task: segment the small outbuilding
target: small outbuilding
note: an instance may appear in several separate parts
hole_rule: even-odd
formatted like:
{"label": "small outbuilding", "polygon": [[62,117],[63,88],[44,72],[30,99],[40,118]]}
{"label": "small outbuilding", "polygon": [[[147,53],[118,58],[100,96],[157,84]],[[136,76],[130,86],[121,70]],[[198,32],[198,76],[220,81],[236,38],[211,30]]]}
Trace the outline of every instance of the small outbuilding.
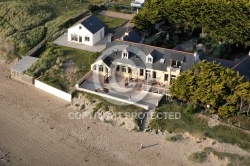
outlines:
{"label": "small outbuilding", "polygon": [[95,16],[94,15],[90,15],[81,20],[77,23],[68,29],[68,41],[71,42],[79,43],[92,46],[94,45],[102,39],[105,35],[105,24],[101,21]]}

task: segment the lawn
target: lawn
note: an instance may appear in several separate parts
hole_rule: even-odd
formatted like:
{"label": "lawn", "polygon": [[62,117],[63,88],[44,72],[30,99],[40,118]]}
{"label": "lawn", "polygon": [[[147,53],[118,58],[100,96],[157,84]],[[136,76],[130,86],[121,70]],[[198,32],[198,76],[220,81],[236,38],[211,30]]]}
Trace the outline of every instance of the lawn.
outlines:
{"label": "lawn", "polygon": [[122,26],[122,25],[128,21],[129,20],[113,17],[105,16],[97,14],[96,17],[100,19],[103,23],[104,22],[108,29],[108,31],[111,31],[118,27]]}
{"label": "lawn", "polygon": [[106,3],[118,4],[123,5],[129,5],[130,7],[130,3],[133,1],[131,0],[89,0],[87,1],[91,4],[97,4],[98,5]]}
{"label": "lawn", "polygon": [[160,106],[156,111],[155,114],[165,112],[180,112],[181,114],[181,118],[179,119],[153,119],[150,124],[150,127],[154,129],[159,129],[163,131],[167,130],[167,131],[176,133],[180,133],[189,132],[189,133],[201,135],[209,137],[218,140],[219,142],[230,143],[230,144],[237,145],[242,148],[250,151],[250,138],[249,134],[238,129],[220,125],[213,127],[209,127],[206,120],[202,119],[195,114],[187,114],[183,113],[184,107],[177,103],[168,101]]}
{"label": "lawn", "polygon": [[52,45],[47,47],[46,49],[41,55],[40,59],[28,69],[25,73],[39,79],[39,80],[48,84],[63,91],[68,92],[72,91],[74,89],[74,85],[89,71],[91,65],[95,60],[99,54],[82,50],[74,49],[66,47]]}

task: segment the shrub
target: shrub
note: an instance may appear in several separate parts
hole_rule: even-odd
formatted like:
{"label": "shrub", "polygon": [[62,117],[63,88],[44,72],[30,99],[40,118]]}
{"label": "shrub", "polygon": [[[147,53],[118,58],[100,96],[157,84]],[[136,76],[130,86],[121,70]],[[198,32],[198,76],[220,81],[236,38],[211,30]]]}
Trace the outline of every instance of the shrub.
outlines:
{"label": "shrub", "polygon": [[195,112],[195,106],[191,104],[190,103],[184,111],[184,113],[189,114],[194,114]]}
{"label": "shrub", "polygon": [[183,139],[182,136],[183,135],[178,134],[174,136],[170,136],[166,138],[166,140],[174,142],[179,141]]}
{"label": "shrub", "polygon": [[191,161],[198,162],[199,163],[203,163],[206,159],[207,158],[207,154],[204,152],[194,152],[196,153],[193,153],[187,158]]}

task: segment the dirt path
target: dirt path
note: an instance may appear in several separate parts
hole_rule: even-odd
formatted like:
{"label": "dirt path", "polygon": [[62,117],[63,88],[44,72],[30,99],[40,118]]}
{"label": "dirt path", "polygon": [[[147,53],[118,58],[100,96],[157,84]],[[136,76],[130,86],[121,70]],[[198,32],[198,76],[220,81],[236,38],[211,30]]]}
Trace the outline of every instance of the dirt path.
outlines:
{"label": "dirt path", "polygon": [[[122,165],[144,165],[148,166],[159,165],[198,165],[188,161],[188,156],[193,152],[199,151],[203,149],[205,145],[195,143],[190,138],[179,143],[174,143],[166,141],[164,135],[156,135],[149,133],[145,133],[129,132],[120,127],[114,127],[110,124],[90,119],[70,120],[68,116],[68,112],[77,112],[65,102],[55,97],[23,83],[8,78],[10,72],[8,66],[0,64],[0,159],[0,165],[35,165],[40,166],[52,165],[56,166],[81,165]],[[236,147],[225,145],[216,144],[215,148],[223,150],[226,146],[228,151],[246,155],[246,152]],[[215,158],[211,158],[203,165],[220,165],[225,163]],[[140,144],[144,144],[147,148],[139,150]]]}

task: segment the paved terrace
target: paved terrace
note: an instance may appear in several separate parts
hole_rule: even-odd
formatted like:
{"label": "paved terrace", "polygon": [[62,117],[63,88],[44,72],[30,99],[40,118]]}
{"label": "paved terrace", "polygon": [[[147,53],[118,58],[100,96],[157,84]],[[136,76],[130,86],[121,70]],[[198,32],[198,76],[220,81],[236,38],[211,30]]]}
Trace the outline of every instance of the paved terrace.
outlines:
{"label": "paved terrace", "polygon": [[71,42],[68,41],[67,37],[67,33],[66,33],[62,35],[52,42],[57,45],[69,47],[78,49],[82,50],[86,50],[92,52],[100,52],[104,50],[106,46],[108,41],[108,37],[107,35],[101,40],[93,46],[90,46],[83,44]]}
{"label": "paved terrace", "polygon": [[[125,88],[122,86],[118,86],[123,84],[120,83],[120,82],[108,84],[104,84],[103,80],[104,80],[103,76],[90,75],[81,85],[80,83],[78,90],[84,91],[102,96],[108,98],[113,99],[124,102],[124,104],[133,104],[143,108],[152,109],[153,109],[157,106],[159,101],[162,97],[164,95],[158,94],[150,93],[138,90],[136,84],[133,86],[129,88]],[[117,79],[120,80],[121,78]]]}

